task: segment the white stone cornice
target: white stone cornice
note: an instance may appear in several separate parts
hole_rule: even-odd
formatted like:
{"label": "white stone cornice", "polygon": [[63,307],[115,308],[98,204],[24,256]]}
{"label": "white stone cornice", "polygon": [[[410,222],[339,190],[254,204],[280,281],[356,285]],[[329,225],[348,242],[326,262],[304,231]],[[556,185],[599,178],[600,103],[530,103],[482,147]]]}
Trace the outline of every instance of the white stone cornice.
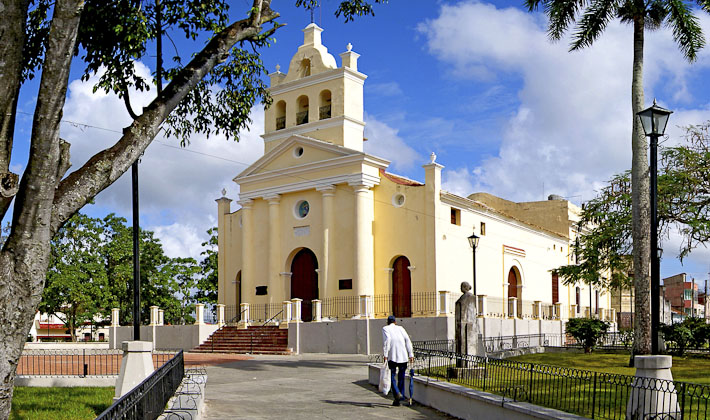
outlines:
{"label": "white stone cornice", "polygon": [[345,183],[352,184],[366,184],[372,186],[379,184],[379,177],[361,173],[322,178],[317,180],[307,180],[300,182],[288,184],[256,190],[248,192],[240,193],[240,196],[244,198],[257,198],[271,194],[283,194],[300,191],[310,190],[329,185],[341,184]]}
{"label": "white stone cornice", "polygon": [[281,196],[278,194],[271,194],[267,195],[265,195],[262,197],[265,201],[266,199],[270,205],[275,205],[279,204]]}
{"label": "white stone cornice", "polygon": [[265,143],[284,139],[292,136],[329,128],[342,126],[362,129],[366,126],[365,122],[359,120],[345,115],[340,115],[325,119],[310,122],[303,124],[297,125],[263,134],[261,136],[264,140]]}
{"label": "white stone cornice", "polygon": [[384,270],[390,273],[392,273],[394,270],[394,268],[385,268]]}
{"label": "white stone cornice", "polygon": [[293,90],[302,89],[306,87],[343,77],[346,79],[354,81],[363,84],[367,76],[364,74],[347,67],[343,67],[335,69],[292,81],[278,85],[269,89],[271,95],[279,95]]}
{"label": "white stone cornice", "polygon": [[415,270],[416,268],[416,266],[407,266],[407,269],[411,272]]}
{"label": "white stone cornice", "polygon": [[282,272],[278,274],[284,277],[289,277],[289,279],[292,275],[292,272]]}
{"label": "white stone cornice", "polygon": [[[252,199],[243,197],[237,202],[242,208],[247,209],[251,209],[253,205],[254,201]],[[241,198],[241,193],[240,196]]]}
{"label": "white stone cornice", "polygon": [[325,185],[327,186],[317,187],[316,190],[320,192],[321,192],[323,197],[331,197],[335,195],[336,187],[335,185]]}

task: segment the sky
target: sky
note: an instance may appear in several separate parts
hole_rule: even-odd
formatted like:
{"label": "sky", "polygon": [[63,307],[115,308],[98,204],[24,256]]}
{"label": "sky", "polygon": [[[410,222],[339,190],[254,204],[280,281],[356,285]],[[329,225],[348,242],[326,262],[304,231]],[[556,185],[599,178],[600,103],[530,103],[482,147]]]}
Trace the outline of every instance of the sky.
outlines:
{"label": "sky", "polygon": [[[541,201],[551,194],[560,195],[579,205],[592,198],[611,176],[630,168],[632,29],[618,22],[611,23],[591,48],[569,53],[569,38],[552,43],[546,35],[546,17],[540,12],[530,13],[518,2],[390,0],[388,4],[375,6],[376,17],[364,17],[348,23],[333,16],[337,1],[325,0],[313,19],[323,30],[323,43],[337,59],[349,42],[360,56],[358,69],[367,75],[364,92],[366,135],[365,151],[391,160],[390,171],[422,182],[429,154],[434,151],[443,169],[443,188],[464,197],[474,192],[488,192],[512,201]],[[216,225],[217,199],[225,188],[230,199],[238,200],[238,186],[231,180],[263,154],[263,107],[257,106],[252,110],[250,130],[241,133],[239,142],[213,137],[194,136],[190,145],[182,149],[174,139],[160,137],[149,147],[140,162],[141,227],[154,230],[169,256],[199,256],[207,229]],[[684,126],[710,121],[710,49],[705,48],[692,65],[683,59],[667,27],[646,34],[644,81],[647,106],[657,97],[659,105],[673,110],[664,144],[676,144],[681,140]],[[82,82],[78,63],[72,70],[60,136],[71,143],[73,169],[79,168],[92,154],[114,143],[130,120],[121,101],[114,96],[92,91],[96,78]],[[274,44],[260,53],[267,70],[285,68],[303,40],[302,29],[310,23],[310,13],[293,7],[293,2],[274,2],[285,26],[277,31]],[[710,251],[701,247],[680,263],[676,257],[681,239],[674,235],[663,239],[662,277],[684,272],[702,283],[710,270]],[[37,89],[36,81],[22,87],[12,169],[21,173],[26,163],[30,129]],[[131,221],[130,171],[82,211],[99,218],[113,211]],[[155,92],[132,93],[134,110],[150,102]],[[247,0],[230,1],[233,16],[240,19],[249,8]],[[147,60],[135,63],[138,71],[149,76],[156,63]],[[175,39],[175,49],[184,55],[194,50],[195,45]],[[710,37],[710,15],[696,10],[703,30]]]}

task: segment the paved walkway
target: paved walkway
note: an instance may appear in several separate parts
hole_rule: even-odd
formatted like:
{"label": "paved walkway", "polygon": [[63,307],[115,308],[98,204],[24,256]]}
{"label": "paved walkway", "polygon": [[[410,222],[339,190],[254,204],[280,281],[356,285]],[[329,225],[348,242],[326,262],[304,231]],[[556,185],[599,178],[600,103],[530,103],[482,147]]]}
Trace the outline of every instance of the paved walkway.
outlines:
{"label": "paved walkway", "polygon": [[354,355],[309,354],[297,356],[255,356],[250,360],[235,361],[207,367],[208,379],[206,390],[206,419],[338,419],[453,419],[433,409],[416,404],[412,407],[405,406],[393,407],[391,397],[383,397],[367,380],[367,357]]}

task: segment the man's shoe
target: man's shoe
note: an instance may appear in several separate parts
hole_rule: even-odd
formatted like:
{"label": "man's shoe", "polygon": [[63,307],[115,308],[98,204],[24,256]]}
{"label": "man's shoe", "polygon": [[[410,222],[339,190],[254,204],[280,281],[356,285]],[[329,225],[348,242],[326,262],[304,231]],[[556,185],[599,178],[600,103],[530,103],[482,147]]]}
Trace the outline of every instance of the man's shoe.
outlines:
{"label": "man's shoe", "polygon": [[399,399],[395,399],[392,405],[395,406],[399,406],[401,405]]}

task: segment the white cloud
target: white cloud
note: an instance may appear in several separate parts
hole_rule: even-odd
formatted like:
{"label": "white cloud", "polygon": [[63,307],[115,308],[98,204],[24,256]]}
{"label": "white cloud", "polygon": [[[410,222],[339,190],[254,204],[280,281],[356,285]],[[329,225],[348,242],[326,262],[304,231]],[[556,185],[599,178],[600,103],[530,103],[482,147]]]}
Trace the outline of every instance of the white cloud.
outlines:
{"label": "white cloud", "polygon": [[[514,75],[520,78],[522,86],[518,92],[519,105],[500,135],[500,146],[497,156],[484,159],[477,169],[479,176],[463,169],[449,168],[453,175],[444,175],[446,181],[462,188],[470,184],[474,190],[487,191],[512,200],[538,200],[551,193],[560,194],[578,202],[592,198],[595,192],[611,175],[629,168],[631,159],[631,103],[630,99],[632,34],[630,28],[614,21],[592,47],[569,53],[567,40],[552,44],[547,38],[543,16],[514,8],[497,8],[493,5],[469,1],[441,6],[439,17],[419,24],[419,31],[425,36],[429,52],[449,67],[451,76],[460,80],[497,85],[500,74]],[[688,102],[688,109],[677,109],[671,124],[697,123],[710,118],[707,105],[693,107],[687,81],[688,75],[710,64],[710,53],[704,51],[692,67],[680,55],[668,29],[662,29],[647,35],[645,76],[647,104],[655,90],[668,89],[676,94],[671,100]],[[710,19],[699,13],[702,25],[707,28]],[[670,127],[671,136],[679,131]]]}
{"label": "white cloud", "polygon": [[364,143],[364,151],[369,154],[385,158],[391,161],[391,169],[399,171],[406,171],[414,167],[415,163],[419,162],[423,162],[423,158],[412,148],[406,144],[402,138],[398,135],[398,130],[366,113],[365,118],[366,123],[365,136],[369,140]]}
{"label": "white cloud", "polygon": [[466,168],[458,168],[460,169],[447,170],[443,172],[442,188],[447,191],[460,196],[466,197],[472,193],[474,181],[474,174]]}
{"label": "white cloud", "polygon": [[[230,180],[263,154],[263,140],[257,135],[263,131],[263,110],[258,105],[252,112],[251,131],[244,131],[239,142],[227,140],[222,136],[206,138],[195,136],[188,147],[181,148],[174,139],[157,138],[147,149],[139,164],[139,180],[141,225],[155,231],[169,256],[186,256],[199,257],[200,243],[207,237],[206,230],[215,225],[217,208],[214,200],[220,197],[222,188],[227,188],[229,198],[237,198],[238,186]],[[131,122],[122,103],[116,96],[92,91],[96,77],[84,82],[77,80],[70,82],[68,98],[64,110],[64,119],[119,131],[115,132],[67,124],[62,125],[61,136],[71,143],[73,170],[78,169],[93,154],[115,143],[120,137],[120,131]],[[129,171],[116,182],[97,196],[95,206],[107,213],[113,211],[131,220],[131,176]],[[134,109],[140,109],[149,103],[155,92],[131,92]],[[149,69],[140,63],[136,63],[137,71],[145,77],[150,77]]]}

